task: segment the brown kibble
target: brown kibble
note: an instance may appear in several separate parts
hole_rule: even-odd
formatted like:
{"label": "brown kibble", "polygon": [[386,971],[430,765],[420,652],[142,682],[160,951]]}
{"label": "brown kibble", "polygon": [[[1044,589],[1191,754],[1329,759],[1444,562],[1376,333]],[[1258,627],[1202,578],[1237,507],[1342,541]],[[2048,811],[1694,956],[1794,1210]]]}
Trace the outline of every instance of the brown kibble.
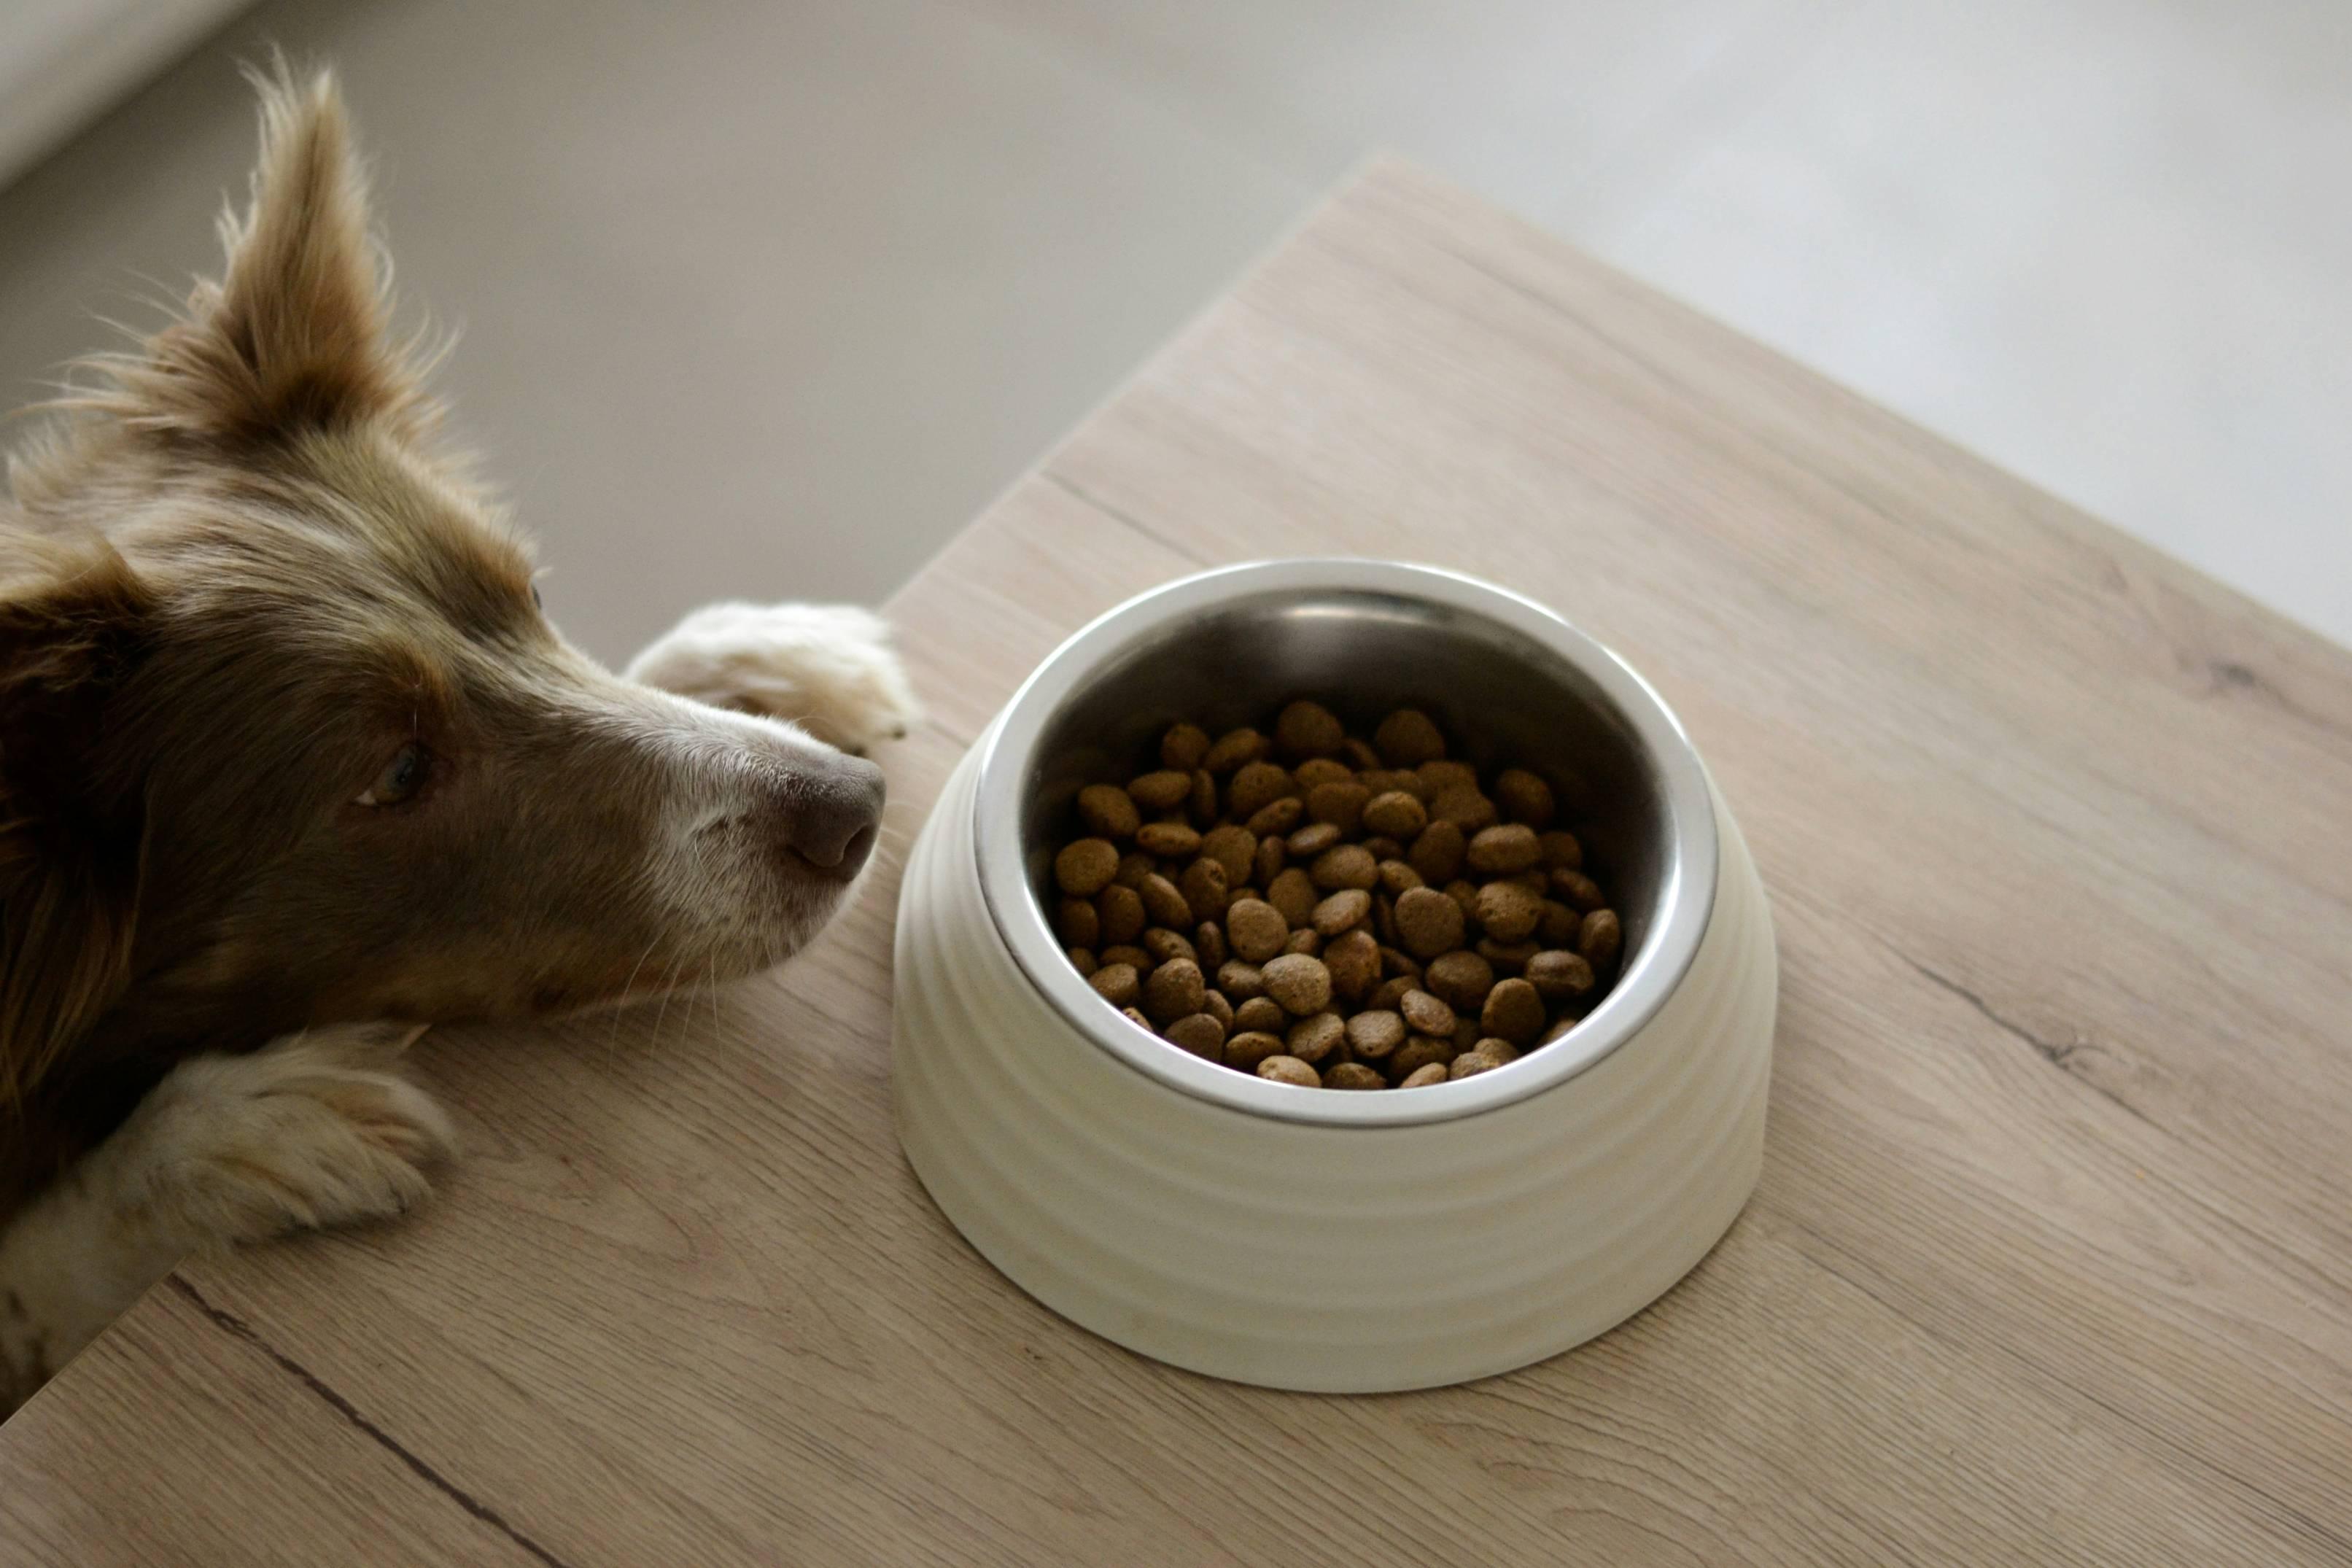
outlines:
{"label": "brown kibble", "polygon": [[1423,763],[1445,756],[1446,746],[1442,733],[1426,714],[1415,709],[1400,709],[1388,715],[1377,728],[1371,742],[1382,761],[1391,767],[1413,767]]}
{"label": "brown kibble", "polygon": [[1137,830],[1134,837],[1139,848],[1158,858],[1178,859],[1188,858],[1199,853],[1202,838],[1198,831],[1182,822],[1166,821],[1145,825]]}
{"label": "brown kibble", "polygon": [[1378,864],[1379,886],[1385,894],[1392,899],[1425,884],[1420,874],[1402,859],[1381,859]]}
{"label": "brown kibble", "polygon": [[1459,1053],[1452,1039],[1416,1035],[1408,1037],[1381,1064],[1393,1079],[1408,1076],[1433,1063],[1442,1067],[1451,1062]]}
{"label": "brown kibble", "polygon": [[1474,835],[1496,823],[1496,813],[1493,802],[1474,785],[1461,785],[1440,792],[1430,803],[1429,811],[1433,819],[1451,822],[1465,835]]}
{"label": "brown kibble", "polygon": [[1171,769],[1148,773],[1130,780],[1126,792],[1139,807],[1153,812],[1171,812],[1188,803],[1192,790],[1190,773]]}
{"label": "brown kibble", "polygon": [[1141,880],[1158,868],[1153,858],[1139,851],[1130,850],[1121,856],[1114,879],[1114,885],[1132,889],[1139,887]]}
{"label": "brown kibble", "polygon": [[1322,1076],[1325,1089],[1352,1090],[1386,1089],[1386,1080],[1378,1071],[1361,1063],[1347,1062],[1333,1067]]}
{"label": "brown kibble", "polygon": [[1466,847],[1466,837],[1456,824],[1445,821],[1432,821],[1413,840],[1405,855],[1408,862],[1428,885],[1438,886],[1455,879],[1461,868]]}
{"label": "brown kibble", "polygon": [[1099,967],[1099,962],[1093,951],[1082,946],[1072,946],[1066,950],[1066,958],[1083,977],[1090,977]]}
{"label": "brown kibble", "polygon": [[1456,949],[1435,958],[1429,965],[1423,978],[1424,987],[1459,1012],[1475,1013],[1483,1005],[1495,982],[1495,972],[1487,960],[1470,951]]}
{"label": "brown kibble", "polygon": [[1198,764],[1213,774],[1224,774],[1264,757],[1267,749],[1265,738],[1254,729],[1243,728],[1229,731],[1215,742]]}
{"label": "brown kibble", "polygon": [[1331,974],[1334,994],[1351,1005],[1360,1001],[1378,981],[1381,966],[1378,948],[1370,932],[1360,929],[1341,935],[1328,943],[1320,955]]}
{"label": "brown kibble", "polygon": [[1107,1001],[1118,1007],[1133,1006],[1139,1000],[1142,992],[1137,968],[1128,963],[1104,963],[1087,978],[1088,984]]}
{"label": "brown kibble", "polygon": [[1309,820],[1332,826],[1342,836],[1353,835],[1358,831],[1370,794],[1352,779],[1317,784],[1307,795],[1307,805]]}
{"label": "brown kibble", "polygon": [[1210,749],[1211,738],[1199,726],[1187,722],[1180,722],[1171,728],[1162,737],[1160,751],[1160,759],[1165,768],[1188,773],[1202,767]]}
{"label": "brown kibble", "polygon": [[1391,945],[1384,945],[1380,949],[1384,975],[1410,977],[1417,982],[1423,974],[1423,965],[1408,954]]}
{"label": "brown kibble", "polygon": [[1549,1017],[1544,1003],[1535,985],[1523,977],[1500,980],[1488,995],[1479,1016],[1484,1034],[1520,1045],[1532,1044],[1541,1033]]}
{"label": "brown kibble", "polygon": [[1303,954],[1287,953],[1273,959],[1262,967],[1267,994],[1296,1017],[1324,1010],[1331,999],[1331,979],[1328,969],[1318,958]]}
{"label": "brown kibble", "polygon": [[1402,790],[1392,789],[1368,798],[1362,808],[1360,825],[1376,833],[1407,842],[1418,836],[1428,822],[1427,811],[1421,801]]}
{"label": "brown kibble", "polygon": [[1287,850],[1292,857],[1304,860],[1309,860],[1338,843],[1342,836],[1337,825],[1326,823],[1314,823],[1300,827],[1289,835],[1286,840]]}
{"label": "brown kibble", "polygon": [[1056,880],[1064,892],[1079,897],[1090,897],[1110,885],[1120,863],[1118,852],[1109,841],[1096,837],[1076,840],[1059,851],[1055,863]]}
{"label": "brown kibble", "polygon": [[1197,956],[1205,973],[1213,973],[1221,968],[1231,956],[1222,926],[1213,920],[1201,921],[1196,928],[1192,939]]}
{"label": "brown kibble", "polygon": [[1490,937],[1482,937],[1475,946],[1475,952],[1489,963],[1497,973],[1515,974],[1522,973],[1526,965],[1541,949],[1539,944],[1531,938],[1514,942],[1500,942]]}
{"label": "brown kibble", "polygon": [[1339,719],[1327,709],[1315,702],[1302,700],[1290,702],[1278,715],[1275,729],[1275,742],[1283,753],[1295,759],[1327,757],[1339,751],[1346,735]]}
{"label": "brown kibble", "polygon": [[1188,867],[1178,885],[1180,893],[1190,908],[1195,921],[1212,920],[1223,915],[1228,901],[1227,881],[1223,867],[1215,859],[1203,856]]}
{"label": "brown kibble", "polygon": [[1458,1055],[1450,1065],[1447,1075],[1450,1080],[1464,1079],[1505,1065],[1502,1059],[1480,1050],[1474,1050]]}
{"label": "brown kibble", "polygon": [[1574,947],[1580,931],[1580,918],[1576,911],[1556,899],[1545,898],[1535,938],[1546,948]]}
{"label": "brown kibble", "polygon": [[1248,830],[1263,837],[1279,837],[1292,832],[1303,819],[1305,811],[1304,801],[1295,796],[1286,796],[1270,802],[1246,818],[1245,825]]}
{"label": "brown kibble", "polygon": [[1134,1025],[1149,1033],[1153,1032],[1150,1022],[1138,1008],[1130,1005],[1120,1008],[1121,1015]]}
{"label": "brown kibble", "polygon": [[1547,869],[1567,868],[1580,869],[1584,859],[1580,843],[1574,835],[1564,830],[1554,829],[1538,834],[1538,840],[1541,850],[1541,862]]}
{"label": "brown kibble", "polygon": [[1470,1050],[1477,1044],[1483,1032],[1477,1018],[1465,1016],[1459,1020],[1451,1040],[1451,1044],[1456,1055]]}
{"label": "brown kibble", "polygon": [[1310,795],[1315,788],[1326,784],[1353,780],[1353,773],[1346,764],[1329,758],[1316,758],[1300,763],[1292,772],[1303,797]]}
{"label": "brown kibble", "polygon": [[1364,924],[1371,914],[1371,895],[1360,889],[1350,888],[1332,893],[1317,905],[1310,917],[1313,929],[1327,940],[1343,935]]}
{"label": "brown kibble", "polygon": [[1454,788],[1478,788],[1478,780],[1475,768],[1466,761],[1438,759],[1419,764],[1414,770],[1414,775],[1424,790],[1424,801],[1433,801],[1437,795]]}
{"label": "brown kibble", "polygon": [[1361,846],[1380,862],[1399,861],[1404,847],[1396,839],[1383,836],[1372,836],[1360,840]]}
{"label": "brown kibble", "polygon": [[1323,1079],[1313,1066],[1295,1056],[1277,1054],[1265,1057],[1256,1063],[1255,1073],[1262,1079],[1297,1087],[1312,1089],[1322,1087]]}
{"label": "brown kibble", "polygon": [[1133,942],[1141,932],[1146,923],[1146,912],[1139,893],[1130,887],[1114,885],[1104,889],[1096,900],[1101,939],[1105,943],[1115,944]]}
{"label": "brown kibble", "polygon": [[1191,810],[1198,826],[1204,828],[1213,825],[1220,816],[1218,792],[1214,778],[1204,770],[1194,770],[1192,775]]}
{"label": "brown kibble", "polygon": [[1248,880],[1262,888],[1270,886],[1275,878],[1284,869],[1287,860],[1287,852],[1284,840],[1278,837],[1268,837],[1258,841]]}
{"label": "brown kibble", "polygon": [[1107,946],[1098,952],[1098,962],[1103,964],[1127,964],[1136,969],[1139,975],[1153,966],[1153,961],[1148,952],[1139,946],[1129,944]]}
{"label": "brown kibble", "polygon": [[1313,885],[1327,891],[1334,891],[1343,889],[1370,889],[1377,879],[1377,861],[1360,846],[1343,844],[1324,852],[1314,860],[1310,873]]}
{"label": "brown kibble", "polygon": [[1173,883],[1164,877],[1155,873],[1144,879],[1137,890],[1150,922],[1154,924],[1180,927],[1192,923],[1194,916],[1190,903]]}
{"label": "brown kibble", "polygon": [[1556,811],[1553,791],[1541,777],[1525,769],[1506,769],[1496,779],[1494,796],[1507,821],[1527,826],[1532,831],[1540,831],[1549,826]]}
{"label": "brown kibble", "polygon": [[1210,1060],[1222,1062],[1227,1030],[1223,1024],[1206,1010],[1177,1018],[1167,1026],[1165,1035],[1168,1039],[1192,1054]]}
{"label": "brown kibble", "polygon": [[1223,1047],[1223,1058],[1226,1066],[1245,1071],[1254,1071],[1265,1058],[1283,1054],[1284,1042],[1277,1034],[1252,1029],[1246,1029],[1228,1036]]}
{"label": "brown kibble", "polygon": [[1360,771],[1381,767],[1381,763],[1377,753],[1368,742],[1357,737],[1350,736],[1342,741],[1340,755],[1351,768]]}
{"label": "brown kibble", "polygon": [[1176,931],[1161,928],[1152,928],[1143,934],[1139,944],[1156,966],[1180,958],[1198,963],[1199,954],[1190,940]]}
{"label": "brown kibble", "polygon": [[1126,839],[1136,834],[1141,821],[1134,801],[1122,787],[1107,784],[1088,786],[1080,790],[1076,800],[1079,817],[1090,833],[1108,839]]}
{"label": "brown kibble", "polygon": [[1400,974],[1383,981],[1367,1000],[1368,1010],[1394,1011],[1400,1005],[1403,994],[1417,987],[1419,976]]}
{"label": "brown kibble", "polygon": [[1292,796],[1297,793],[1297,784],[1287,771],[1273,763],[1257,762],[1245,764],[1234,773],[1227,790],[1227,804],[1234,816],[1247,818],[1277,800]]}
{"label": "brown kibble", "polygon": [[1400,946],[1412,956],[1426,962],[1462,946],[1465,931],[1463,910],[1444,893],[1424,887],[1407,890],[1395,900],[1395,918]]}
{"label": "brown kibble", "polygon": [[1406,1042],[1407,1030],[1404,1019],[1396,1012],[1386,1010],[1368,1010],[1358,1013],[1345,1022],[1344,1031],[1348,1045],[1357,1058],[1368,1060],[1377,1060],[1387,1057]]}
{"label": "brown kibble", "polygon": [[1287,1026],[1288,1017],[1280,1005],[1269,996],[1258,994],[1238,1003],[1234,1009],[1234,1032],[1259,1032],[1279,1036]]}
{"label": "brown kibble", "polygon": [[1519,823],[1486,827],[1475,834],[1467,844],[1465,858],[1470,869],[1483,876],[1512,876],[1535,867],[1540,856],[1540,846],[1533,830]]}
{"label": "brown kibble", "polygon": [[1319,1064],[1338,1047],[1345,1036],[1345,1023],[1336,1012],[1326,1010],[1300,1019],[1288,1031],[1286,1042],[1289,1054],[1309,1064]]}
{"label": "brown kibble", "polygon": [[1094,903],[1080,898],[1064,898],[1057,908],[1056,931],[1067,946],[1092,947],[1101,939],[1101,922],[1099,913]]}
{"label": "brown kibble", "polygon": [[1454,1009],[1442,999],[1424,990],[1407,991],[1401,1003],[1401,1011],[1406,1024],[1415,1032],[1433,1036],[1449,1036],[1456,1026],[1457,1020]]}
{"label": "brown kibble", "polygon": [[1579,953],[1559,950],[1541,952],[1528,962],[1525,977],[1546,1001],[1556,1003],[1570,1001],[1591,993],[1596,980],[1593,966]]}
{"label": "brown kibble", "polygon": [[1205,992],[1203,1001],[1203,1012],[1215,1019],[1224,1032],[1231,1033],[1234,1024],[1234,1008],[1221,992],[1213,988]]}
{"label": "brown kibble", "polygon": [[1252,898],[1235,900],[1228,906],[1224,916],[1227,939],[1236,956],[1255,965],[1278,955],[1289,934],[1290,924],[1279,909],[1265,900]]}
{"label": "brown kibble", "polygon": [[1500,942],[1515,942],[1533,933],[1541,914],[1541,897],[1517,882],[1494,880],[1477,891],[1475,913],[1486,933]]}
{"label": "brown kibble", "polygon": [[1448,883],[1441,890],[1461,909],[1466,921],[1475,921],[1478,887],[1466,880],[1458,879]]}
{"label": "brown kibble", "polygon": [[1394,946],[1398,940],[1398,931],[1394,916],[1394,899],[1383,891],[1375,896],[1373,901],[1373,929],[1382,945]]}
{"label": "brown kibble", "polygon": [[1549,875],[1555,896],[1581,912],[1590,912],[1606,906],[1606,897],[1597,883],[1580,871],[1563,868],[1554,869]]}
{"label": "brown kibble", "polygon": [[1310,928],[1302,928],[1292,932],[1286,942],[1284,950],[1286,953],[1316,956],[1320,952],[1322,938]]}
{"label": "brown kibble", "polygon": [[1417,1089],[1448,1081],[1450,1075],[1450,1067],[1445,1063],[1431,1062],[1419,1068],[1400,1080],[1397,1087],[1401,1089]]}
{"label": "brown kibble", "polygon": [[1603,908],[1591,911],[1583,917],[1578,937],[1578,952],[1595,971],[1604,969],[1617,958],[1622,945],[1622,929],[1619,918],[1613,910]]}
{"label": "brown kibble", "polygon": [[1257,837],[1245,827],[1231,825],[1214,826],[1202,836],[1201,851],[1215,859],[1224,871],[1229,888],[1241,886],[1250,882],[1254,858],[1258,847]]}
{"label": "brown kibble", "polygon": [[1282,871],[1267,886],[1265,900],[1280,911],[1288,924],[1295,926],[1307,923],[1320,897],[1307,871],[1294,867]]}

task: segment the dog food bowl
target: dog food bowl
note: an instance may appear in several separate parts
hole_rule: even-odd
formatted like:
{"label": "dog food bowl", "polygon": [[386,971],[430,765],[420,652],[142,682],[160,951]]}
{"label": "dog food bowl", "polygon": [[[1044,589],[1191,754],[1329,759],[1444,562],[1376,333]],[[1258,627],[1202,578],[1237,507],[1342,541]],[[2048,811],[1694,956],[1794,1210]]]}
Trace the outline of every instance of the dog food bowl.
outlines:
{"label": "dog food bowl", "polygon": [[[900,1142],[941,1211],[1007,1278],[1061,1315],[1141,1354],[1227,1379],[1305,1391],[1370,1392],[1453,1384],[1535,1363],[1604,1331],[1662,1295],[1696,1264],[1735,1219],[1759,1175],[1778,979],[1769,912],[1749,855],[1688,739],[1656,693],[1616,657],[1538,605],[1464,576],[1389,563],[1297,560],[1212,571],[1120,605],[1070,638],[1033,674],[953,773],[905,871],[896,942],[893,1094]],[[1362,733],[1399,704],[1425,709],[1482,769],[1516,763],[1547,776],[1620,910],[1626,945],[1618,984],[1573,1030],[1500,1069],[1418,1089],[1348,1092],[1276,1084],[1197,1058],[1129,1022],[1071,968],[1051,927],[1051,866],[1080,786],[1156,767],[1156,739],[1173,721],[1260,725],[1297,696],[1314,696]]]}

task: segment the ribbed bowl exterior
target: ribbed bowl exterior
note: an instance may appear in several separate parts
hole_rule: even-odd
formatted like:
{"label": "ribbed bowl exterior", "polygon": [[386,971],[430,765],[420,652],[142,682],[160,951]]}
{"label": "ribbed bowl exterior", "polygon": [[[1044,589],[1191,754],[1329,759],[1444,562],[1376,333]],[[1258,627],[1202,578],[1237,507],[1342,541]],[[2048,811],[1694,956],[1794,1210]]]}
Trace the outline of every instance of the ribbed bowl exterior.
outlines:
{"label": "ribbed bowl exterior", "polygon": [[1123,1064],[1067,1023],[1033,989],[999,937],[982,900],[972,845],[973,796],[984,740],[958,767],[916,844],[903,879],[896,941],[893,1090],[898,1134],[910,1163],[944,1214],[998,1269],[1054,1311],[1129,1349],[1181,1367],[1244,1383],[1313,1392],[1377,1392],[1448,1384],[1517,1368],[1581,1343],[1643,1309],[1687,1273],[1733,1223],[1760,1171],[1778,974],[1769,911],[1748,849],[1717,795],[1721,852],[1714,914],[1686,976],[1646,1026],[1586,1071],[1525,1099],[1472,1116],[1413,1126],[1337,1128],[1272,1120],[1192,1098]]}

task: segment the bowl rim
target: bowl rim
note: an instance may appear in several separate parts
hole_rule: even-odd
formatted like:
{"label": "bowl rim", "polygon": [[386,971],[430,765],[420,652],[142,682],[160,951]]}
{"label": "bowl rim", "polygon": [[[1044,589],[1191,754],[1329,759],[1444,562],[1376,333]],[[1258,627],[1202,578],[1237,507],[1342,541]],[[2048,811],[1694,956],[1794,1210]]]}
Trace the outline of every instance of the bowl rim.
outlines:
{"label": "bowl rim", "polygon": [[[1711,921],[1719,875],[1720,847],[1711,785],[1696,748],[1665,700],[1619,656],[1547,606],[1479,579],[1443,568],[1386,561],[1303,557],[1213,568],[1153,587],[1106,611],[1066,639],[1020,686],[984,736],[971,810],[979,882],[992,925],[1031,985],[1067,1024],[1117,1061],[1176,1091],[1252,1116],[1336,1128],[1423,1125],[1474,1116],[1522,1101],[1591,1069],[1650,1023],[1687,973]],[[1431,602],[1490,621],[1538,643],[1576,667],[1617,710],[1658,771],[1676,849],[1651,938],[1601,1005],[1565,1036],[1501,1068],[1402,1094],[1307,1091],[1202,1059],[1123,1018],[1073,968],[1031,886],[1022,844],[1024,782],[1033,752],[1049,719],[1093,671],[1171,626],[1234,598],[1287,593],[1379,595]]]}

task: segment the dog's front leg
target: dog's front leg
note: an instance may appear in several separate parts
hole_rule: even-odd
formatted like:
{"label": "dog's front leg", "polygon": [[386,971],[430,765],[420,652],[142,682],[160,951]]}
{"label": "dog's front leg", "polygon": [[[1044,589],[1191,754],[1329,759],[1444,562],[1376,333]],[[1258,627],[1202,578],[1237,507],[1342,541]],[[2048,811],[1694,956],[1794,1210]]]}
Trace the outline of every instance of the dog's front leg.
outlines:
{"label": "dog's front leg", "polygon": [[0,1415],[12,1409],[183,1258],[192,1251],[397,1215],[427,1193],[425,1168],[454,1147],[448,1120],[422,1092],[385,1068],[415,1029],[370,1024],[314,1030],[243,1056],[203,1056],[180,1064],[146,1096],[121,1127],[13,1218],[0,1238]]}
{"label": "dog's front leg", "polygon": [[902,738],[920,713],[899,659],[889,645],[889,626],[869,611],[856,606],[727,603],[698,609],[638,655],[623,672],[631,679],[715,706],[793,721],[827,744],[863,756],[882,740]]}

